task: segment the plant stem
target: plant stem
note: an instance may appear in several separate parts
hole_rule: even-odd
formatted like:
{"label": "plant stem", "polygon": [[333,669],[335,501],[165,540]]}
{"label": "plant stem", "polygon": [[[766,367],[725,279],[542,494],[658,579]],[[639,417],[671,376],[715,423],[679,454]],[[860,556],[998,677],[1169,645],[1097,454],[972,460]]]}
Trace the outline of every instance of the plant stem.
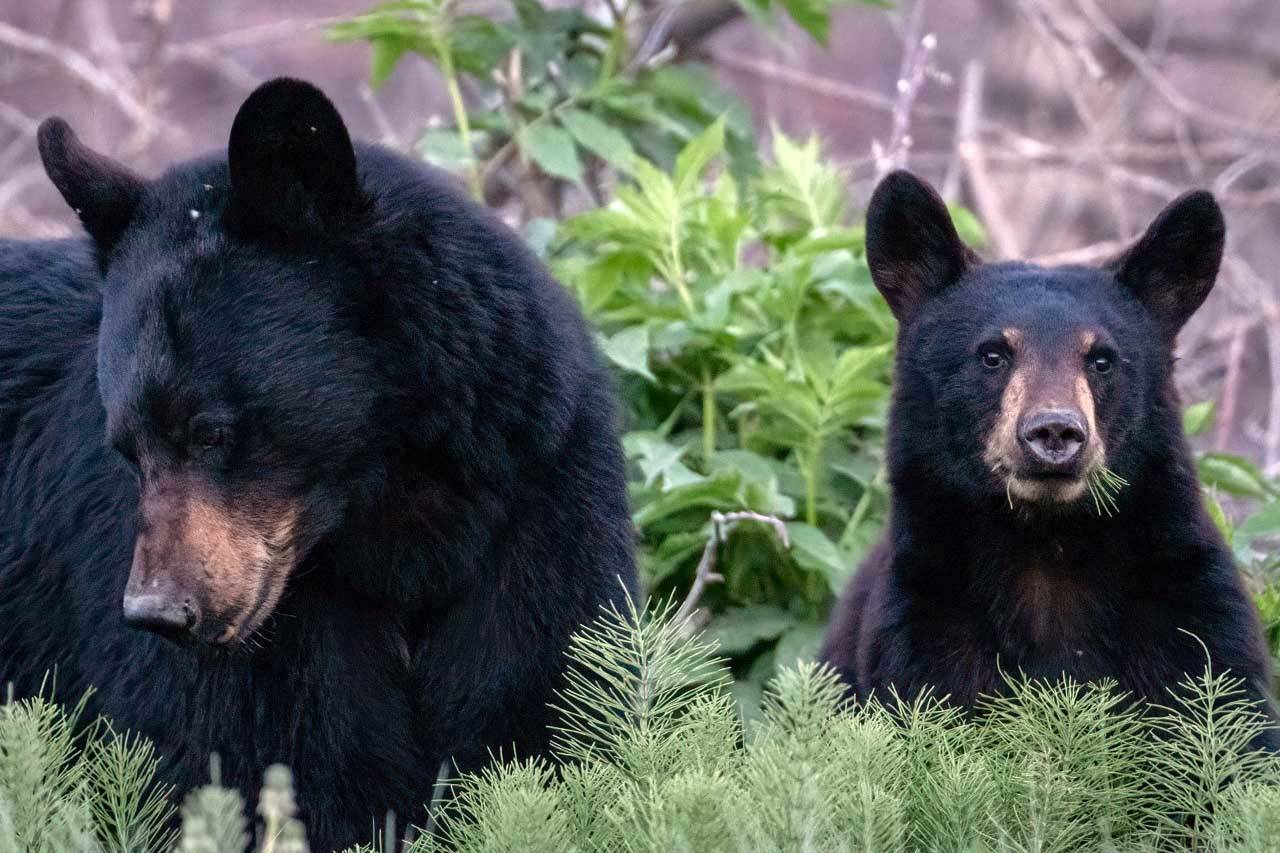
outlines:
{"label": "plant stem", "polygon": [[685,272],[681,256],[680,220],[678,211],[674,211],[672,218],[669,236],[670,240],[670,278],[688,312],[692,315],[694,308],[692,297],[685,281]]}
{"label": "plant stem", "polygon": [[702,374],[702,410],[703,460],[709,474],[711,457],[715,454],[717,415],[715,403],[715,386],[709,370],[704,367]]}
{"label": "plant stem", "polygon": [[817,506],[819,469],[822,456],[822,438],[814,437],[806,451],[806,458],[802,459],[802,475],[805,481],[806,491],[805,519],[808,524],[816,527],[818,522]]}
{"label": "plant stem", "polygon": [[[458,77],[447,45],[440,52],[441,59],[440,66],[443,74],[460,140],[469,157],[474,157],[469,119],[458,81]],[[473,163],[468,170],[468,182],[474,196],[480,200],[484,196],[478,170]]]}
{"label": "plant stem", "polygon": [[609,0],[608,4],[613,22],[611,27],[608,46],[602,62],[597,82],[602,83],[613,77],[621,64],[628,47],[626,23],[631,4],[629,0],[620,8],[613,0]]}

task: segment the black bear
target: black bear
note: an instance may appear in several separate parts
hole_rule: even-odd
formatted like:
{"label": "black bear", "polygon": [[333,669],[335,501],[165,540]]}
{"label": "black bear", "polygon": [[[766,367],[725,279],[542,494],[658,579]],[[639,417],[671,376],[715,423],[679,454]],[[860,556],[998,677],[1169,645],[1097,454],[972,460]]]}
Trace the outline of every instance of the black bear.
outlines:
{"label": "black bear", "polygon": [[1132,697],[1166,703],[1178,681],[1204,671],[1206,646],[1215,671],[1229,669],[1269,709],[1270,664],[1257,617],[1226,548],[1202,503],[1172,378],[1174,336],[1209,294],[1220,265],[1225,229],[1220,209],[1208,192],[1190,192],[1170,204],[1131,248],[1103,268],[981,262],[960,240],[944,204],[931,188],[906,172],[894,172],[875,189],[867,214],[866,256],[874,282],[900,323],[887,445],[892,504],[888,532],[854,577],[837,607],[821,654],[862,698],[891,687],[906,697],[929,687],[963,706],[1006,689],[1005,674],[1042,678],[1113,679]]}
{"label": "black bear", "polygon": [[494,753],[529,755],[545,747],[552,700],[570,634],[634,587],[633,538],[609,381],[574,302],[514,234],[437,172],[379,147],[353,143],[332,103],[310,84],[280,78],[252,92],[233,120],[227,154],[186,162],[149,181],[83,145],[61,119],[46,120],[37,137],[47,173],[89,233],[87,239],[0,243],[0,679],[28,695],[54,670],[59,696],[76,697],[92,685],[91,710],[156,741],[168,778],[182,789],[206,780],[210,753],[221,754],[224,780],[252,796],[268,763],[291,765],[314,850],[366,840],[389,808],[403,821],[419,820],[444,760],[472,770]]}

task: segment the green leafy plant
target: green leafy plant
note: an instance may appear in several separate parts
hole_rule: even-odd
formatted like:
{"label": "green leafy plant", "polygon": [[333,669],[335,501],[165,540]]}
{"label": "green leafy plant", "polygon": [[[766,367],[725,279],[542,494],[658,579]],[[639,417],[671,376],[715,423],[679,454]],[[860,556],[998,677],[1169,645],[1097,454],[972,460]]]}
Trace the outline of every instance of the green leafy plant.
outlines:
{"label": "green leafy plant", "polygon": [[170,790],[154,781],[156,757],[151,743],[135,736],[119,735],[102,721],[81,727],[84,701],[68,710],[40,696],[0,705],[0,851],[18,853],[124,851],[143,853],[168,850],[173,840],[167,826],[172,810],[168,801]]}
{"label": "green leafy plant", "polygon": [[514,194],[522,197],[525,218],[560,214],[566,189],[583,189],[599,201],[610,170],[627,175],[636,153],[669,164],[678,148],[717,116],[729,112],[732,138],[741,157],[751,159],[751,129],[747,114],[698,67],[671,63],[672,51],[650,43],[640,25],[642,9],[628,0],[613,6],[610,20],[597,20],[578,7],[547,8],[536,0],[512,0],[510,17],[500,21],[461,12],[454,0],[397,0],[329,28],[334,40],[362,40],[371,44],[371,80],[381,85],[405,55],[417,55],[438,67],[450,98],[453,127],[428,127],[417,144],[423,157],[465,175],[476,194],[495,200]]}
{"label": "green leafy plant", "polygon": [[[1275,671],[1280,679],[1280,546],[1280,484],[1280,480],[1269,478],[1252,462],[1244,457],[1216,452],[1202,452],[1197,458],[1199,476],[1203,485],[1206,507],[1233,552],[1251,587],[1275,662]],[[1189,436],[1204,434],[1213,423],[1214,407],[1209,401],[1188,406],[1184,414],[1184,429]],[[1223,505],[1229,501],[1238,512],[1229,515]]]}
{"label": "green leafy plant", "polygon": [[[689,620],[670,605],[646,612],[633,607],[606,612],[576,635],[570,647],[570,677],[556,700],[562,718],[549,757],[499,760],[484,770],[452,781],[456,797],[435,815],[436,833],[403,833],[409,853],[473,853],[511,850],[723,853],[873,850],[1059,851],[1122,850],[1274,851],[1280,804],[1280,758],[1247,748],[1272,723],[1240,692],[1241,683],[1211,666],[1177,686],[1178,709],[1134,706],[1109,683],[1015,679],[1008,695],[987,699],[972,716],[927,694],[852,705],[833,672],[808,662],[783,668],[765,689],[758,719],[744,720],[731,697],[729,673],[710,636],[689,636]],[[242,853],[251,841],[241,796],[219,786],[216,759],[210,784],[187,795],[178,840],[161,831],[169,816],[146,741],[92,726],[84,749],[76,750],[72,733],[82,708],[66,709],[38,699],[5,705],[0,720],[0,851],[157,851]],[[290,773],[280,766],[268,768],[259,800],[255,852],[305,851],[305,835],[296,818]],[[351,853],[394,849],[395,827],[389,819],[382,840]],[[102,758],[112,748],[129,757]]]}
{"label": "green leafy plant", "polygon": [[440,837],[417,839],[412,853],[511,849],[603,851],[998,850],[1273,850],[1280,761],[1245,748],[1269,723],[1239,692],[1239,683],[1209,667],[1176,690],[1188,702],[1182,711],[1135,708],[1109,684],[1016,680],[1010,695],[991,699],[972,717],[927,696],[850,706],[833,674],[810,663],[786,668],[768,685],[759,720],[744,724],[728,700],[712,643],[677,639],[685,627],[662,608],[656,614],[611,613],[576,637],[573,662],[592,678],[578,681],[560,698],[568,714],[558,742],[575,760],[563,766],[540,760],[511,761],[458,781],[462,807],[445,814]]}
{"label": "green leafy plant", "polygon": [[1090,471],[1087,485],[1098,515],[1113,516],[1117,510],[1116,498],[1122,488],[1129,485],[1128,481],[1121,477],[1105,465],[1101,465]]}
{"label": "green leafy plant", "polygon": [[817,140],[800,143],[774,132],[769,161],[756,173],[740,178],[728,167],[723,123],[715,122],[680,150],[669,173],[639,157],[610,205],[566,219],[549,251],[554,270],[579,299],[598,330],[601,349],[618,369],[630,427],[623,444],[633,467],[631,494],[650,591],[661,598],[689,588],[709,534],[709,514],[744,509],[785,521],[789,548],[762,523],[739,523],[720,550],[718,566],[725,583],[709,589],[703,600],[717,615],[710,629],[732,661],[744,707],[758,703],[760,686],[776,666],[807,657],[816,648],[826,610],[881,527],[886,506],[882,451],[895,323],[872,284],[863,254],[863,228],[852,223],[840,174],[824,163]]}

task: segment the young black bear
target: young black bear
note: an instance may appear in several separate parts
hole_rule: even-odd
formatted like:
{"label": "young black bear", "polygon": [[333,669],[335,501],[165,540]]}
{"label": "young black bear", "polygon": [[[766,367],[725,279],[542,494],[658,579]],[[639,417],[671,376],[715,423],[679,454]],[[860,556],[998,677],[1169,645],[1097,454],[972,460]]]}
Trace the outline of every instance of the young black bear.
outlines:
{"label": "young black bear", "polygon": [[[1270,666],[1258,620],[1223,541],[1203,507],[1171,377],[1175,334],[1207,297],[1220,265],[1225,229],[1220,210],[1208,192],[1192,192],[1171,203],[1130,249],[1106,267],[1039,267],[1025,263],[982,263],[963,245],[939,196],[912,175],[898,171],[885,178],[871,199],[867,217],[867,258],[874,281],[901,324],[887,451],[893,499],[887,535],[863,564],[836,608],[822,655],[862,697],[893,686],[905,697],[929,686],[963,706],[1006,689],[1004,674],[1087,680],[1111,678],[1134,697],[1168,703],[1170,686],[1204,670],[1206,647],[1216,670],[1230,669],[1259,701],[1268,705]],[[1106,468],[1123,480],[1095,496],[1089,487]]]}
{"label": "young black bear", "polygon": [[60,697],[97,689],[89,708],[153,739],[179,789],[207,780],[209,753],[221,754],[224,779],[251,796],[270,762],[293,767],[313,850],[366,840],[387,809],[419,821],[444,758],[472,770],[492,751],[526,756],[546,746],[549,701],[563,667],[568,636],[634,585],[632,534],[608,380],[573,301],[511,232],[438,173],[378,147],[353,144],[333,104],[307,83],[282,78],[262,86],[240,107],[226,154],[184,163],[149,181],[85,147],[59,118],[41,125],[38,145],[50,178],[81,219],[90,239],[0,243],[0,679],[31,695],[54,668]]}

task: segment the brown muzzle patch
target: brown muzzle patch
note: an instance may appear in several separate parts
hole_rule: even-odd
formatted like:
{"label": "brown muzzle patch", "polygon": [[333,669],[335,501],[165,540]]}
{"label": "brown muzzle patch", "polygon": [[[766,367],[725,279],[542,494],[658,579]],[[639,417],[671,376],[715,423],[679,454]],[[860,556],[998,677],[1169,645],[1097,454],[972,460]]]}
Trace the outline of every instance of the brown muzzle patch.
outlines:
{"label": "brown muzzle patch", "polygon": [[[1033,501],[1069,502],[1081,497],[1087,489],[1087,476],[1092,469],[1105,463],[1105,449],[1097,427],[1094,398],[1083,367],[1081,354],[1073,351],[1056,356],[1032,351],[1015,330],[1006,330],[1005,338],[1015,353],[1014,366],[1003,391],[1000,407],[984,447],[983,460],[995,475],[1004,482],[1011,503],[1016,498]],[[1053,480],[1032,476],[1027,464],[1027,425],[1044,412],[1068,415],[1082,426],[1085,439],[1079,455],[1078,478]],[[1087,350],[1093,341],[1082,339],[1080,343]]]}
{"label": "brown muzzle patch", "polygon": [[295,502],[269,499],[257,494],[220,495],[206,485],[184,476],[161,477],[144,485],[141,502],[141,518],[126,595],[126,618],[132,604],[144,599],[155,607],[187,607],[190,632],[207,641],[220,644],[247,637],[268,617],[277,604],[296,561],[294,531],[301,507]]}

